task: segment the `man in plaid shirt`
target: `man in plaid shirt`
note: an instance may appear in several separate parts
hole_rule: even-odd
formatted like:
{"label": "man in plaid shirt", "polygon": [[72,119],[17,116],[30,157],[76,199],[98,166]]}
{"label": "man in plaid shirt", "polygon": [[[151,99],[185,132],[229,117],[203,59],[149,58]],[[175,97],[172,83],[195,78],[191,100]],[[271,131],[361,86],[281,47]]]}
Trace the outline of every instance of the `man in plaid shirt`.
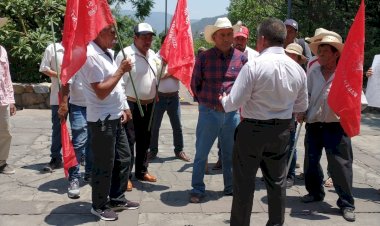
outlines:
{"label": "man in plaid shirt", "polygon": [[232,153],[234,140],[233,136],[235,129],[240,121],[239,113],[236,111],[225,113],[223,108],[218,98],[225,93],[229,93],[238,75],[240,70],[247,60],[243,53],[237,50],[232,47],[234,30],[239,28],[236,26],[232,26],[228,18],[218,18],[214,25],[208,25],[205,29],[205,40],[209,43],[214,45],[214,47],[200,54],[197,58],[194,69],[191,84],[191,88],[194,94],[195,99],[199,104],[199,116],[196,131],[196,151],[193,168],[192,181],[192,188],[190,202],[198,204],[205,195],[205,185],[203,181],[205,170],[205,166],[209,152],[216,138],[219,137],[222,152],[221,156],[223,168],[224,190],[224,195],[232,195]]}

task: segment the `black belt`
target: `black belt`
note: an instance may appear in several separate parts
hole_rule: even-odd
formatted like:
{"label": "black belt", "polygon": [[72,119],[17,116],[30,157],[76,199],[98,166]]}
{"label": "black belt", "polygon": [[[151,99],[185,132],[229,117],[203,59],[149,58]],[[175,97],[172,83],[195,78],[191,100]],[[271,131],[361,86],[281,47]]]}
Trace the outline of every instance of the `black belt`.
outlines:
{"label": "black belt", "polygon": [[274,119],[264,120],[250,119],[246,118],[244,119],[243,120],[243,121],[256,124],[274,125],[289,124],[291,120],[292,119]]}

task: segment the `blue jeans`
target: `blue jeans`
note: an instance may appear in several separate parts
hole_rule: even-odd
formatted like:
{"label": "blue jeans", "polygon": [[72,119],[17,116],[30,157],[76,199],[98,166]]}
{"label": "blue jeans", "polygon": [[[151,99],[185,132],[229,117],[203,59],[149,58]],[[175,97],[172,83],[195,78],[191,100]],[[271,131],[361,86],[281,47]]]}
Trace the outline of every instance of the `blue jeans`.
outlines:
{"label": "blue jeans", "polygon": [[163,116],[166,110],[169,117],[171,125],[173,132],[174,152],[179,152],[183,150],[183,138],[182,127],[180,119],[181,114],[180,107],[179,98],[178,94],[174,96],[166,97],[159,94],[159,100],[156,104],[154,112],[154,116],[152,129],[152,133],[150,149],[152,151],[158,151],[158,147],[159,131],[162,121]]}
{"label": "blue jeans", "polygon": [[62,160],[61,147],[62,149],[61,138],[61,125],[60,120],[58,114],[58,110],[59,106],[57,105],[51,105],[51,110],[52,118],[51,116],[52,126],[52,142],[50,150],[51,154],[50,157],[52,158],[56,158],[60,160]]}
{"label": "blue jeans", "polygon": [[79,105],[69,104],[69,118],[71,127],[72,137],[72,141],[78,163],[77,165],[69,169],[69,180],[76,178],[80,179],[80,160],[82,155],[85,154],[85,173],[90,175],[92,167],[92,153],[90,147],[90,130],[88,130],[86,118],[86,107],[78,106]]}
{"label": "blue jeans", "polygon": [[199,194],[203,195],[205,192],[204,176],[205,172],[205,165],[211,148],[217,138],[219,138],[221,150],[221,159],[223,167],[224,193],[227,194],[233,192],[232,169],[232,158],[234,139],[234,133],[236,128],[240,121],[239,114],[235,111],[227,113],[219,112],[202,105],[199,105],[199,116],[196,131],[196,151],[193,168],[192,181],[192,189],[191,193]]}

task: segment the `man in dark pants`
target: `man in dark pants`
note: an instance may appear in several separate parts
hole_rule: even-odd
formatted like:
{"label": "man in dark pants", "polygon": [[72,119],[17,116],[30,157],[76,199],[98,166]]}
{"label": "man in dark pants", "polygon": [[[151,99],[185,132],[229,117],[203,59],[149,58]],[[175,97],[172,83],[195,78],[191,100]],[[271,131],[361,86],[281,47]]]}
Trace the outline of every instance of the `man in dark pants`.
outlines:
{"label": "man in dark pants", "polygon": [[220,97],[223,106],[226,112],[232,111],[241,108],[241,114],[244,119],[235,130],[235,141],[233,153],[233,199],[230,225],[235,226],[249,226],[255,187],[255,176],[259,167],[263,173],[268,195],[268,209],[269,219],[266,225],[283,225],[284,221],[286,190],[286,165],[288,156],[289,128],[293,112],[304,112],[307,108],[307,101],[306,76],[302,67],[286,55],[283,46],[286,35],[286,28],[281,20],[270,18],[263,21],[258,27],[257,40],[257,49],[261,54],[243,67],[228,96]]}
{"label": "man in dark pants", "polygon": [[[310,104],[306,115],[305,154],[305,162],[304,166],[305,178],[305,184],[308,194],[302,197],[302,201],[306,203],[318,201],[323,201],[325,194],[323,187],[323,172],[320,163],[323,148],[325,149],[328,163],[328,170],[333,181],[335,190],[339,197],[337,201],[337,205],[341,210],[344,219],[348,221],[355,221],[354,204],[354,200],[352,192],[353,174],[352,170],[353,156],[351,142],[350,138],[346,135],[339,122],[339,118],[328,105],[327,100],[332,83],[335,76],[335,72],[344,44],[336,36],[324,36],[320,41],[311,43],[310,47],[313,53],[319,57],[319,64],[308,71],[308,91],[310,99]],[[297,120],[304,120],[300,115]]]}
{"label": "man in dark pants", "polygon": [[131,156],[126,134],[122,124],[131,119],[131,115],[126,102],[123,88],[120,80],[124,73],[131,70],[132,64],[130,60],[124,60],[118,68],[113,58],[113,54],[109,48],[113,48],[116,37],[116,32],[113,25],[109,25],[102,30],[94,41],[89,44],[87,48],[87,60],[78,73],[83,82],[83,88],[87,106],[87,120],[91,135],[91,149],[93,153],[92,186],[92,206],[91,213],[99,217],[100,219],[110,221],[119,218],[113,209],[137,209],[140,204],[127,200],[124,195],[125,189],[128,181]]}

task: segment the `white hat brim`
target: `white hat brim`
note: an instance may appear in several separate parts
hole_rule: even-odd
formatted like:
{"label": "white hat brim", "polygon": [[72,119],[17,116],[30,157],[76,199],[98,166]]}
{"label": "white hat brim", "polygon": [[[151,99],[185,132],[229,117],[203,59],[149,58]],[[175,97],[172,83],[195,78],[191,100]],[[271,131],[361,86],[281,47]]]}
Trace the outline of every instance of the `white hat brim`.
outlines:
{"label": "white hat brim", "polygon": [[318,49],[319,45],[325,44],[330,45],[336,48],[339,52],[340,53],[341,53],[344,47],[344,44],[342,43],[332,42],[328,42],[316,41],[318,42],[313,42],[309,44],[310,49],[314,55],[318,56]]}
{"label": "white hat brim", "polygon": [[238,25],[234,25],[231,27],[218,27],[214,25],[207,25],[205,28],[204,32],[204,36],[206,41],[207,42],[211,44],[215,44],[214,39],[213,41],[212,35],[217,31],[223,29],[228,29],[232,28],[233,30],[233,32],[237,32],[240,28],[240,26]]}

